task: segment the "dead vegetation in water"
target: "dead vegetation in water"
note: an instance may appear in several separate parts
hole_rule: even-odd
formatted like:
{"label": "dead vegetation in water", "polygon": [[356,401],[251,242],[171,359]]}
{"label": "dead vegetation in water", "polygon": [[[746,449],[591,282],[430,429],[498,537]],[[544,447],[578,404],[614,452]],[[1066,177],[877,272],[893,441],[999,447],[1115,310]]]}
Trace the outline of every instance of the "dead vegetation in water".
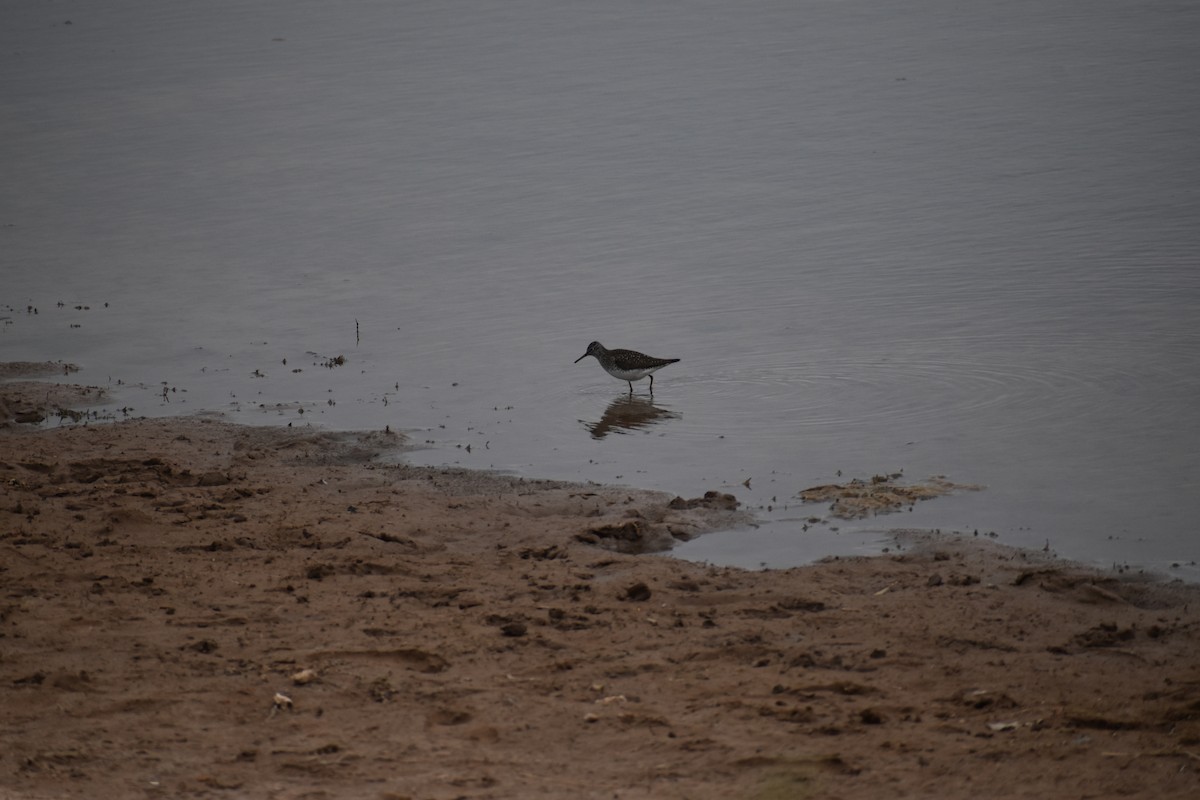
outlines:
{"label": "dead vegetation in water", "polygon": [[920,482],[902,484],[895,482],[903,476],[899,472],[887,475],[876,475],[867,480],[855,478],[847,483],[815,486],[802,490],[799,495],[804,503],[831,502],[830,515],[844,519],[859,519],[878,514],[898,511],[906,507],[911,508],[916,502],[930,499],[957,491],[979,491],[983,486],[968,484],[956,484],[941,476],[934,476]]}
{"label": "dead vegetation in water", "polygon": [[344,365],[347,360],[344,355],[340,355],[326,358],[319,365],[328,369],[332,369]]}

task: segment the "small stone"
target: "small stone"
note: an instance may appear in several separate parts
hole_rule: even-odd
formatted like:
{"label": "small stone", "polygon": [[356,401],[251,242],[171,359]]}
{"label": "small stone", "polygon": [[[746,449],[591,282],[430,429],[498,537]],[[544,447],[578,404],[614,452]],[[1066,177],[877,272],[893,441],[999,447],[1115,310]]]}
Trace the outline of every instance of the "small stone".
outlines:
{"label": "small stone", "polygon": [[527,626],[521,622],[510,622],[501,626],[500,630],[504,636],[513,637],[520,637],[525,635],[527,631]]}
{"label": "small stone", "polygon": [[623,599],[635,602],[643,602],[649,600],[652,594],[650,589],[644,582],[638,582],[626,588]]}
{"label": "small stone", "polygon": [[863,724],[872,725],[877,725],[883,722],[882,716],[874,709],[869,708],[867,709],[863,709],[860,713],[860,719]]}

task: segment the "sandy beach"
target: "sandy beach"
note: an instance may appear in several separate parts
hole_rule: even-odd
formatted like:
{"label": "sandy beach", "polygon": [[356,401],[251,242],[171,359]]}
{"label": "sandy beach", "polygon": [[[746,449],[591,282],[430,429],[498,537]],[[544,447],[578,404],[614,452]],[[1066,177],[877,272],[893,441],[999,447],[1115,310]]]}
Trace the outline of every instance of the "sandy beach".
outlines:
{"label": "sandy beach", "polygon": [[697,486],[694,498],[380,462],[404,443],[396,434],[337,435],[310,428],[248,428],[199,417],[37,427],[61,407],[82,408],[96,390],[45,385],[34,376],[0,385],[0,798],[563,798],[1196,797],[1200,792],[1200,587],[1141,576],[1109,574],[972,539],[912,532],[884,557],[834,559],[802,568],[756,572],[711,567],[638,552],[741,520],[732,499]]}

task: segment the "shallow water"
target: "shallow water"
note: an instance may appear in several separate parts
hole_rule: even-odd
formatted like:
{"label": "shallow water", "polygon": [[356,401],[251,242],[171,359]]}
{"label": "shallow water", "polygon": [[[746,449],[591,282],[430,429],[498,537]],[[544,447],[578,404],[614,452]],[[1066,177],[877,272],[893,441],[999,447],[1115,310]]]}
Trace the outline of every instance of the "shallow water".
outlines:
{"label": "shallow water", "polygon": [[[1029,2],[974,8],[948,3],[559,4],[221,4],[175,7],[134,1],[107,8],[68,3],[14,7],[0,34],[0,137],[8,157],[0,194],[0,348],[5,359],[68,359],[133,415],[217,411],[241,421],[405,430],[427,447],[409,459],[658,488],[690,495],[721,487],[762,512],[761,528],[707,536],[680,549],[685,556],[747,565],[799,563],[831,552],[877,552],[894,525],[958,530],[1101,564],[1132,563],[1195,578],[1200,514],[1200,110],[1194,101],[1200,9],[1183,4]],[[809,526],[794,495],[809,485],[900,470],[913,479],[936,474],[988,487],[863,522]],[[590,358],[572,365],[591,340],[682,360],[656,374],[653,402],[640,382],[633,399]]]}

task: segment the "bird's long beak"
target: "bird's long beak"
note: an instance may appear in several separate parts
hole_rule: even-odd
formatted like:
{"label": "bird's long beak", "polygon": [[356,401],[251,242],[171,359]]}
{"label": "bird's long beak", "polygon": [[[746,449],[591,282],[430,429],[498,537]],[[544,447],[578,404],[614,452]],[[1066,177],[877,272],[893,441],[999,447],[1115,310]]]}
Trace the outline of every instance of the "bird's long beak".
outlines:
{"label": "bird's long beak", "polygon": [[583,359],[581,358],[587,357],[588,353],[586,353],[577,359],[576,359],[574,363],[579,363],[577,362]]}

